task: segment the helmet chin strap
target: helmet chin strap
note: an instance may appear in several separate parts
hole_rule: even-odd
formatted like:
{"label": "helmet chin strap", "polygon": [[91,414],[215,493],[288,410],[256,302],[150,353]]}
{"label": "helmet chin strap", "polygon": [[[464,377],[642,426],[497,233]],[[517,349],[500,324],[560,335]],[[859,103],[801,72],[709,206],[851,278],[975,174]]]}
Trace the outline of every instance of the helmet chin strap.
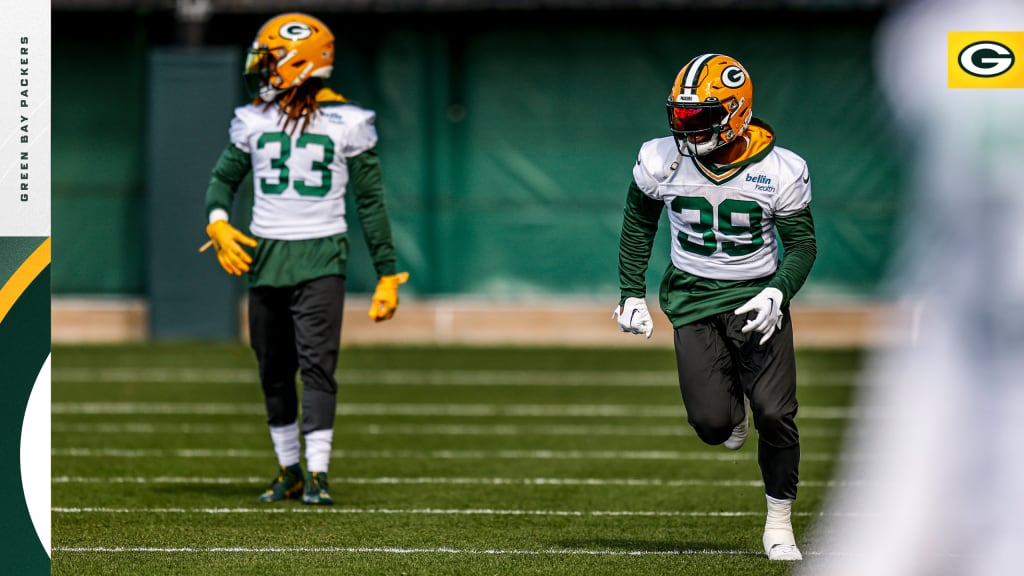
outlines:
{"label": "helmet chin strap", "polygon": [[[670,171],[674,171],[678,169],[679,163],[683,156],[683,154],[681,150],[670,166]],[[677,147],[678,149],[678,144]]]}

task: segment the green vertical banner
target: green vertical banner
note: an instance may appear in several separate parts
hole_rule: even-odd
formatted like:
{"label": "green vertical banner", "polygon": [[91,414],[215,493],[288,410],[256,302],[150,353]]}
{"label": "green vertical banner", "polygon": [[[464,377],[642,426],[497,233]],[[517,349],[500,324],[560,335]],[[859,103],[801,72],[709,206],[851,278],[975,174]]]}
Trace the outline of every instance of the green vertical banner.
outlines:
{"label": "green vertical banner", "polygon": [[0,406],[0,476],[8,481],[0,496],[0,512],[5,530],[0,546],[5,573],[24,575],[50,574],[50,306],[51,297],[50,178],[50,2],[19,2],[3,0],[4,17],[0,22],[0,133],[0,259],[0,378],[5,400]]}
{"label": "green vertical banner", "polygon": [[[149,334],[152,340],[234,340],[238,338],[240,281],[221,270],[213,249],[200,254],[197,249],[206,241],[205,193],[213,166],[228,143],[228,128],[234,107],[244,102],[239,50],[214,48],[199,50],[153,49],[148,59],[147,162],[146,194],[147,296],[149,307]],[[239,226],[249,220],[239,215],[231,219]],[[239,197],[235,202],[236,215],[243,201]]]}

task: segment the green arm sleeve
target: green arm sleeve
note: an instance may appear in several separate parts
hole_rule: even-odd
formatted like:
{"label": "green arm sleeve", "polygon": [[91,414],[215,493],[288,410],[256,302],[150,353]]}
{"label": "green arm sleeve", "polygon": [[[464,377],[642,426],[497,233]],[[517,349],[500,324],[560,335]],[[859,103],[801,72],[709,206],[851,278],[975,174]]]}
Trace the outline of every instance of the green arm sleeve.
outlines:
{"label": "green arm sleeve", "polygon": [[230,143],[222,153],[214,166],[209,184],[206,193],[206,210],[207,216],[214,208],[221,208],[230,214],[235,193],[243,179],[247,176],[251,169],[251,160],[250,156]]}
{"label": "green arm sleeve", "polygon": [[618,268],[620,288],[620,305],[629,297],[645,298],[646,294],[646,284],[645,277],[664,204],[645,195],[633,180],[628,190],[619,245],[619,263]]}
{"label": "green arm sleeve", "polygon": [[786,301],[791,300],[806,281],[816,257],[816,240],[813,220],[810,207],[792,215],[778,218],[775,223],[783,248],[783,256],[779,268],[768,285],[781,291]]}
{"label": "green arm sleeve", "polygon": [[381,164],[374,148],[348,159],[348,166],[355,203],[371,258],[378,276],[392,275],[396,274],[396,259],[390,222],[383,192],[383,184]]}

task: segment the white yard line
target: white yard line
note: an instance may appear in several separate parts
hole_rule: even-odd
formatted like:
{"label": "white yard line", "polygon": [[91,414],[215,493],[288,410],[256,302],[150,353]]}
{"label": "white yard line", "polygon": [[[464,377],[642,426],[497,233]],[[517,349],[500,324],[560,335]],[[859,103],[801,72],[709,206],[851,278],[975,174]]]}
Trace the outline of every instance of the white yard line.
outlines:
{"label": "white yard line", "polygon": [[[627,487],[734,487],[745,488],[763,486],[762,480],[647,479],[643,478],[516,478],[494,477],[331,477],[332,485],[439,485],[458,486],[471,485],[506,486],[536,486]],[[267,478],[262,476],[236,477],[121,476],[112,477],[57,476],[51,479],[51,484],[137,484],[141,485],[156,484],[222,485],[266,484]],[[801,488],[832,488],[838,483],[800,480]]]}
{"label": "white yard line", "polygon": [[[542,387],[583,386],[648,387],[677,386],[677,373],[670,371],[630,371],[614,372],[541,370],[391,370],[342,369],[336,374],[341,384],[444,386],[538,386]],[[126,382],[143,384],[194,383],[217,383],[221,384],[258,383],[258,374],[255,369],[212,369],[130,367],[108,368],[70,368],[54,368],[51,379],[56,383],[122,383]],[[856,384],[859,373],[846,371],[842,372],[800,372],[800,386],[850,386]]]}
{"label": "white yard line", "polygon": [[[538,425],[494,424],[481,425],[443,424],[382,424],[352,425],[338,422],[335,427],[336,434],[348,435],[396,436],[401,435],[424,436],[583,436],[644,437],[691,437],[695,435],[692,429],[685,425],[641,426],[617,425]],[[211,434],[215,435],[238,434],[267,434],[267,425],[261,424],[182,423],[122,422],[64,422],[56,421],[51,423],[51,432],[78,434]],[[842,432],[836,426],[822,426],[814,427],[800,426],[800,438],[837,438]]]}
{"label": "white yard line", "polygon": [[[367,459],[496,460],[620,460],[683,461],[743,461],[756,460],[756,451],[733,452],[719,451],[668,451],[651,450],[641,451],[619,450],[388,450],[333,450],[330,457],[341,459]],[[143,459],[158,458],[210,459],[266,459],[268,454],[267,450],[235,449],[149,449],[84,448],[67,447],[51,449],[51,457],[109,458]],[[803,461],[831,462],[835,457],[833,453],[809,452],[800,454]]]}
{"label": "white yard line", "polygon": [[[593,511],[577,510],[500,509],[478,508],[473,509],[417,508],[407,509],[286,506],[267,506],[247,508],[181,508],[177,507],[157,508],[72,507],[52,507],[51,512],[59,514],[197,514],[212,515],[235,514],[275,514],[408,515],[494,516],[544,516],[567,517],[685,517],[718,518],[763,517],[765,511],[695,511],[597,510]],[[797,516],[820,516],[817,512],[793,512]]]}
{"label": "white yard line", "polygon": [[390,547],[264,547],[260,548],[242,547],[212,547],[206,548],[184,547],[71,547],[55,546],[52,551],[59,552],[92,553],[229,553],[325,553],[348,554],[436,554],[463,555],[506,555],[529,556],[555,555],[560,556],[756,556],[763,556],[760,552],[745,550],[686,549],[670,550],[620,550],[598,549],[547,549],[535,550],[513,549],[473,549],[445,547],[412,548]]}
{"label": "white yard line", "polygon": [[[614,404],[478,404],[370,403],[339,403],[338,415],[477,417],[546,417],[577,418],[596,417],[667,418],[678,419],[685,415],[682,406]],[[146,414],[181,415],[265,415],[265,406],[261,403],[125,402],[52,402],[51,415],[85,414],[90,415],[119,415]],[[832,420],[855,418],[857,414],[854,408],[822,406],[800,406],[799,418]]]}

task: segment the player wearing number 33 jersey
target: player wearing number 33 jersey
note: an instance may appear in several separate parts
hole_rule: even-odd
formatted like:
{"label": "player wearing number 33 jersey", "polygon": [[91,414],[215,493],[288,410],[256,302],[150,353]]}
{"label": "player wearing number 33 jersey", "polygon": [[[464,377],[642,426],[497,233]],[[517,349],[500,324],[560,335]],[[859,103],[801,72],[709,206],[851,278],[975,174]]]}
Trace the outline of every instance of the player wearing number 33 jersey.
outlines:
{"label": "player wearing number 33 jersey", "polygon": [[[320,111],[309,123],[303,134],[290,134],[282,130],[281,121],[277,111],[252,104],[237,108],[229,130],[231,143],[252,159],[252,176],[255,183],[251,229],[254,235],[268,239],[303,240],[346,232],[345,193],[350,176],[348,168],[349,160],[374,149],[378,141],[374,123],[376,113],[351,104],[325,89],[318,97]],[[359,181],[363,190],[377,184]]]}
{"label": "player wearing number 33 jersey", "polygon": [[612,312],[622,331],[651,337],[654,325],[646,304],[646,272],[661,217],[665,213],[670,226],[670,262],[661,281],[660,304],[672,325],[679,385],[689,423],[703,442],[738,451],[748,438],[748,403],[758,435],[757,457],[765,487],[767,514],[762,540],[766,556],[772,560],[802,560],[789,517],[797,492],[800,451],[797,426],[796,371],[789,303],[806,280],[816,256],[810,176],[805,160],[790,150],[777,146],[773,129],[753,116],[753,87],[747,71],[736,59],[720,54],[704,54],[691,59],[676,75],[666,105],[671,136],[643,142],[632,172],[633,180],[628,190],[619,244],[620,301]]}
{"label": "player wearing number 33 jersey", "polygon": [[[257,358],[270,435],[278,463],[276,476],[258,500],[269,503],[296,497],[311,505],[333,505],[328,479],[338,387],[335,375],[339,351],[349,249],[346,190],[353,190],[356,210],[378,279],[368,316],[378,322],[390,319],[398,307],[398,287],[409,275],[396,272],[396,258],[376,147],[375,113],[352,103],[323,84],[333,71],[334,36],[324,22],[307,14],[291,12],[275,16],[262,26],[248,52],[243,76],[253,101],[236,109],[229,126],[229,143],[215,164],[206,194],[207,232],[221,266],[231,275],[247,275],[249,287],[248,312],[250,342]],[[253,203],[249,237],[228,221],[238,186],[252,174]],[[301,468],[301,440],[305,439],[306,471]],[[301,406],[295,383],[296,372],[302,380]]]}

